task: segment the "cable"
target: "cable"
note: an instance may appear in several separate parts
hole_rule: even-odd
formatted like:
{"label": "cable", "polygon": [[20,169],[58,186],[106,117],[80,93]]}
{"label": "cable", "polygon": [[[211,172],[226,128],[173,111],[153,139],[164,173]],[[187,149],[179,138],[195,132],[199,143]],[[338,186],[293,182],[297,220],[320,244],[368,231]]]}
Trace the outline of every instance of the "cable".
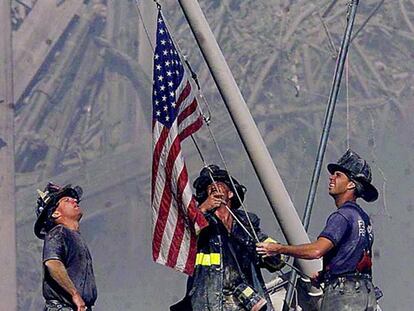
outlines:
{"label": "cable", "polygon": [[[143,17],[141,13],[141,11],[139,7],[139,4],[138,0],[135,0],[136,5],[135,6],[140,19],[144,28],[144,30],[146,34],[147,39],[150,45],[153,52],[154,54],[155,50],[150,38],[149,32],[145,24]],[[161,5],[155,0],[153,1],[156,3],[158,10],[161,10]]]}
{"label": "cable", "polygon": [[281,262],[292,269],[293,270],[297,272],[297,273],[303,277],[304,277],[310,281],[311,279],[311,277],[293,265],[288,262],[288,261],[281,259],[280,260]]}
{"label": "cable", "polygon": [[[261,242],[260,241],[255,231],[250,218],[246,211],[246,217],[248,220],[251,227],[252,232],[249,231],[245,226],[238,218],[235,214],[227,204],[225,204],[225,207],[236,221],[249,236],[257,242]],[[205,168],[208,170],[210,178],[211,179],[213,184],[217,183],[216,182],[214,176],[213,178],[213,173],[214,173],[204,160],[204,157],[194,137],[192,135],[192,139],[194,143]],[[235,193],[238,198],[239,201],[242,205],[242,201],[236,189],[233,179],[229,173],[228,173],[230,181],[231,181],[233,189],[235,189]],[[221,194],[222,194],[220,190],[221,189],[216,188],[217,191]]]}
{"label": "cable", "polygon": [[[171,38],[176,48],[182,57],[189,70],[191,74],[191,78],[194,80],[200,93],[199,97],[203,99],[203,101],[208,109],[209,117],[206,118],[199,105],[197,105],[200,113],[208,127],[211,119],[211,112],[207,102],[201,94],[201,88],[199,83],[197,74],[193,71],[187,59],[181,50],[170,31],[168,30]],[[136,4],[136,8],[141,20],[148,40],[153,52],[155,51],[151,41],[148,30],[145,24],[140,10],[138,4],[138,0],[135,0]],[[204,167],[208,168],[204,157],[193,135],[191,135],[192,140],[203,163]],[[247,229],[226,204],[226,207],[230,213],[233,217],[250,237],[253,238],[251,234]],[[209,129],[212,137],[216,147],[228,173],[229,171],[225,162],[224,158],[212,132],[209,127]],[[253,234],[257,242],[259,242],[259,240],[251,222],[250,218],[245,210],[249,223],[252,229]],[[242,201],[237,191],[234,191],[240,203],[244,206]],[[162,15],[161,9],[161,5],[155,0],[154,1],[156,4],[158,9]],[[233,181],[229,172],[231,183],[234,189],[236,189]],[[169,26],[165,19],[164,20],[167,29],[169,29]],[[215,182],[211,174],[210,172],[210,176],[213,182]]]}
{"label": "cable", "polygon": [[[226,161],[221,151],[221,149],[217,141],[213,132],[210,127],[211,117],[211,111],[208,102],[202,94],[201,88],[199,83],[197,74],[195,73],[186,57],[182,52],[174,37],[169,30],[170,36],[176,48],[179,53],[183,58],[186,65],[191,74],[191,78],[193,79],[197,86],[199,92],[199,96],[203,101],[208,111],[208,117],[206,117],[201,108],[198,104],[197,108],[202,116],[208,129],[209,133],[225,169],[228,172],[233,189],[236,189],[233,179],[231,178],[231,174]],[[247,209],[245,205],[241,199],[239,193],[235,190],[235,194],[242,208],[245,213],[247,218],[253,234],[256,240],[259,241],[248,213]],[[201,148],[199,148],[193,135],[191,135],[193,143],[197,145],[196,148],[203,162],[205,168],[209,167],[208,166],[203,155],[202,156]],[[170,28],[166,20],[164,20],[167,29]]]}
{"label": "cable", "polygon": [[[228,172],[230,178],[229,178],[232,185],[233,189],[236,189],[233,179],[231,177],[230,171],[227,164],[226,160],[225,160],[215,136],[209,125],[207,125],[208,130],[211,138],[212,139],[217,151],[226,171]],[[253,235],[254,235],[256,240],[259,241],[259,240],[253,226],[246,207],[237,190],[236,192],[235,190],[235,194],[242,208],[246,215],[247,220],[248,218],[249,226],[251,227]]]}
{"label": "cable", "polygon": [[351,148],[350,147],[350,115],[349,96],[349,53],[346,59],[345,69],[346,89],[346,131],[347,135],[346,139],[347,143],[347,149]]}
{"label": "cable", "polygon": [[371,12],[364,22],[363,22],[359,28],[354,34],[351,39],[351,43],[354,40],[365,27],[367,25],[371,18],[375,16],[375,15],[378,11],[385,1],[386,0],[381,0]]}
{"label": "cable", "polygon": [[[197,86],[199,93],[198,97],[202,99],[209,113],[207,118],[199,104],[197,108],[202,116],[207,127],[211,138],[227,173],[228,173],[230,181],[236,196],[245,213],[252,231],[250,232],[226,203],[225,206],[234,219],[249,236],[257,242],[260,242],[250,218],[246,207],[238,192],[235,184],[223,154],[214,134],[210,126],[211,118],[211,111],[208,102],[202,94],[197,74],[193,70],[189,62],[182,52],[179,46],[170,32],[169,32],[172,40],[177,50],[183,58],[186,65],[191,74],[191,78],[193,79]],[[207,164],[200,148],[194,136],[191,135],[192,140],[203,163],[204,167],[208,169],[211,180],[215,183],[211,168]],[[136,0],[138,14],[143,24],[146,35],[153,51],[155,50],[150,39],[149,33],[142,17],[141,11],[138,6],[138,0]],[[306,274],[286,261],[287,260],[280,259],[281,262],[302,276],[310,280],[310,277]],[[158,2],[154,0],[157,5],[158,10],[161,12],[161,6]],[[164,20],[167,29],[169,28],[168,23]]]}
{"label": "cable", "polygon": [[335,58],[337,57],[338,51],[333,41],[332,37],[326,24],[324,20],[319,11],[318,10],[317,14],[319,18],[321,23],[322,23],[325,33],[328,39],[330,49],[333,54],[334,59]]}
{"label": "cable", "polygon": [[[312,176],[311,184],[306,202],[304,217],[302,221],[306,232],[309,226],[311,213],[313,208],[314,201],[316,196],[316,192],[319,181],[323,159],[325,154],[329,136],[332,125],[333,117],[337,101],[341,83],[342,76],[351,39],[352,31],[356,16],[359,0],[349,0],[348,7],[346,27],[337,61],[336,64],[334,77],[331,88],[330,95],[325,115],[323,129],[318,149],[315,165]],[[289,286],[286,296],[286,302],[284,309],[290,307],[294,290],[294,287]],[[293,272],[291,280],[295,281],[295,276]]]}
{"label": "cable", "polygon": [[[197,75],[192,68],[188,60],[186,58],[185,62],[191,74],[192,79],[196,82],[200,94],[200,98],[202,99],[204,103],[207,108],[209,114],[207,118],[201,109],[200,105],[197,105],[197,108],[202,116],[204,120],[208,130],[210,136],[217,151],[225,169],[228,173],[230,181],[232,185],[233,189],[236,189],[231,173],[228,167],[227,162],[224,157],[220,147],[212,130],[210,126],[211,118],[211,111],[208,102],[202,94],[201,88],[198,79]],[[248,214],[247,209],[237,190],[235,194],[248,220],[249,224],[256,241],[260,242],[259,241],[258,237],[254,229],[254,227]],[[205,167],[208,168],[200,149],[197,144],[195,139],[193,137],[193,141]],[[177,44],[177,48],[181,54],[181,52]]]}

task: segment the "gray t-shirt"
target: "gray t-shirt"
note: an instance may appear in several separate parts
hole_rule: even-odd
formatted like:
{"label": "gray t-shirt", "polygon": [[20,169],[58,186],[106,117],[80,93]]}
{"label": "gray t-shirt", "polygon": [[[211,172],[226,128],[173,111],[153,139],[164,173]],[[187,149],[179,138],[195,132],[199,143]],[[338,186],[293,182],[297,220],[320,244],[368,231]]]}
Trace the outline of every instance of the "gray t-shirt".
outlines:
{"label": "gray t-shirt", "polygon": [[[66,268],[69,276],[87,306],[93,306],[97,298],[97,292],[92,264],[92,258],[88,248],[80,233],[80,232],[69,229],[61,225],[57,225],[45,236],[43,251],[43,264],[48,260],[55,259],[60,260]],[[44,265],[43,295],[46,300],[57,300],[67,304],[72,305],[72,301],[70,296],[50,275],[47,268]]]}

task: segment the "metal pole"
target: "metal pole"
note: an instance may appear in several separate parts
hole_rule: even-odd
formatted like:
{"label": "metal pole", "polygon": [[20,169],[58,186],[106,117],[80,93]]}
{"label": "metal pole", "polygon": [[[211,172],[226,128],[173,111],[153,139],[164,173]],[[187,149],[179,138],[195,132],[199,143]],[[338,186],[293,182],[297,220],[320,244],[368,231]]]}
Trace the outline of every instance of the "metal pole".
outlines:
{"label": "metal pole", "polygon": [[374,17],[383,4],[384,4],[385,0],[381,0],[371,12],[365,20],[359,27],[355,32],[351,39],[351,44],[353,41],[365,27],[371,19],[373,17]]}
{"label": "metal pole", "polygon": [[[199,46],[233,121],[255,170],[274,213],[289,244],[298,244],[309,243],[309,238],[303,226],[270,155],[261,136],[230,70],[218,45],[202,11],[196,0],[178,0],[197,41]],[[298,260],[298,264],[302,271],[309,275],[321,269],[321,260],[315,260],[311,261],[303,260]]]}
{"label": "metal pole", "polygon": [[[308,230],[313,206],[315,198],[323,161],[334,114],[335,107],[340,87],[343,71],[347,56],[351,39],[352,31],[356,15],[359,0],[351,0],[349,7],[347,18],[347,24],[344,36],[340,50],[335,70],[333,82],[330,94],[325,117],[322,134],[318,150],[317,157],[311,181],[311,184],[307,199],[303,220],[303,224],[306,231]],[[297,275],[296,271],[292,271],[292,273],[289,284],[283,309],[284,311],[289,310],[293,296]]]}
{"label": "metal pole", "polygon": [[17,309],[16,256],[15,219],[15,196],[14,153],[14,111],[12,49],[11,13],[10,0],[0,0],[0,109],[0,216],[0,298],[0,309],[13,311]]}

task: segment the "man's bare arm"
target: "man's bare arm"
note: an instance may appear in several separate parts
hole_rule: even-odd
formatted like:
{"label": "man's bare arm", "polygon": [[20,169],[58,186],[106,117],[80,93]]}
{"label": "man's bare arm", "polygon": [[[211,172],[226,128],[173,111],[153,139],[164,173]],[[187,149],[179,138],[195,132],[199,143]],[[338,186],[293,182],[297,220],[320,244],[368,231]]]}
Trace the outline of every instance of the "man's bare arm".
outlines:
{"label": "man's bare arm", "polygon": [[59,260],[52,259],[48,260],[44,263],[50,274],[53,279],[69,294],[72,298],[73,303],[77,306],[77,311],[82,311],[86,309],[85,304],[82,298],[71,280],[63,263]]}
{"label": "man's bare arm", "polygon": [[298,258],[309,259],[318,259],[324,256],[328,251],[334,247],[334,245],[328,238],[321,237],[314,242],[306,244],[298,245],[286,245],[275,243],[258,243],[256,249],[258,253],[264,257],[273,256],[279,254],[283,254],[294,257]]}

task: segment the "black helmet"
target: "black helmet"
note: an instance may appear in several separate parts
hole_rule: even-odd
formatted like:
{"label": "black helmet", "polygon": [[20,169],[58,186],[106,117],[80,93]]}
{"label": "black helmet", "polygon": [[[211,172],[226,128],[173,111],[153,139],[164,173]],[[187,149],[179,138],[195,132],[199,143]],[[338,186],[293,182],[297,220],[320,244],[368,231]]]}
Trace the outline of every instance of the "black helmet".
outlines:
{"label": "black helmet", "polygon": [[[237,193],[241,200],[244,201],[245,194],[247,190],[247,188],[239,183],[235,178],[230,176],[226,170],[221,169],[216,165],[209,165],[201,170],[198,178],[194,181],[193,185],[196,191],[195,197],[199,205],[207,199],[207,187],[214,182],[219,181],[225,183],[234,194],[235,194],[231,200],[231,204],[232,208],[239,208],[241,204],[236,194]],[[234,187],[231,181],[232,179]]]}
{"label": "black helmet", "polygon": [[79,201],[83,193],[82,187],[77,186],[73,187],[69,184],[63,187],[57,185],[49,182],[43,191],[37,190],[39,196],[37,200],[37,205],[35,211],[37,218],[34,227],[34,232],[37,237],[43,240],[46,234],[54,225],[53,221],[51,220],[51,216],[55,210],[57,206],[56,206],[59,200],[64,197],[70,197],[74,198]]}
{"label": "black helmet", "polygon": [[376,188],[371,184],[372,176],[370,167],[367,162],[363,159],[356,153],[349,148],[344,155],[340,158],[336,164],[332,163],[327,166],[328,171],[332,174],[336,171],[340,171],[346,174],[350,179],[356,183],[357,187],[357,191],[358,195],[368,202],[374,202],[378,197],[378,192]]}

